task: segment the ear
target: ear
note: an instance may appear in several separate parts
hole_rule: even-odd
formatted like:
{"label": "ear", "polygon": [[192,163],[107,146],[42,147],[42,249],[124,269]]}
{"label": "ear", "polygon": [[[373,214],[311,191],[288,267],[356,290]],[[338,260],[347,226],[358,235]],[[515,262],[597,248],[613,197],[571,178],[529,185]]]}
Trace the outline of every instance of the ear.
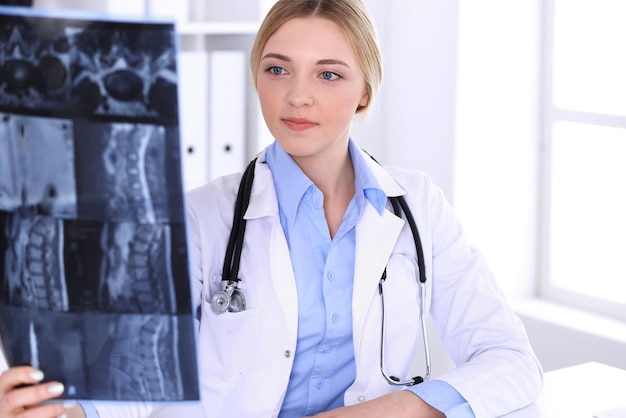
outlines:
{"label": "ear", "polygon": [[365,94],[362,98],[359,104],[359,107],[364,108],[365,106],[366,108],[369,103],[369,94]]}
{"label": "ear", "polygon": [[370,96],[366,89],[357,107],[357,113],[361,111],[368,106],[370,100]]}

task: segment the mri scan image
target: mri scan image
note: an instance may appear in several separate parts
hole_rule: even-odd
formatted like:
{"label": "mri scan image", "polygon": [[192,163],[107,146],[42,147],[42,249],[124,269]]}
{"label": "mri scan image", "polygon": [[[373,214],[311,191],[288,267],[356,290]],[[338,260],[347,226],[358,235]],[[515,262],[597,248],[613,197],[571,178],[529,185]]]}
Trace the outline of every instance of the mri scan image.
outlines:
{"label": "mri scan image", "polygon": [[1,276],[2,291],[0,301],[16,306],[31,308],[38,311],[78,312],[93,311],[112,313],[181,314],[188,310],[190,300],[185,288],[177,284],[174,275],[187,272],[181,263],[185,249],[185,238],[180,229],[164,224],[109,223],[61,220],[50,216],[43,216],[27,212],[0,212]]}
{"label": "mri scan image", "polygon": [[77,50],[78,55],[72,69],[72,105],[77,112],[98,115],[112,115],[171,119],[177,117],[177,100],[174,37],[171,32],[154,30],[149,27],[138,28],[112,27],[87,27],[76,36]]}
{"label": "mri scan image", "polygon": [[85,15],[48,15],[43,10],[0,7],[0,346],[9,365],[30,364],[43,370],[47,379],[63,381],[67,389],[62,397],[71,399],[159,401],[197,400],[199,396],[197,376],[195,330],[191,296],[179,139],[175,34],[173,24],[106,20]]}
{"label": "mri scan image", "polygon": [[21,207],[28,207],[37,212],[65,218],[72,218],[76,216],[76,193],[74,165],[74,150],[72,124],[71,120],[25,116],[0,113],[0,209],[15,210]]}
{"label": "mri scan image", "polygon": [[71,84],[70,71],[72,33],[76,30],[56,20],[48,20],[44,26],[39,26],[21,16],[0,15],[0,71],[2,75],[0,79],[0,105],[10,106],[25,109],[44,109],[50,112],[54,112],[69,106]]}
{"label": "mri scan image", "polygon": [[172,158],[177,153],[169,151],[166,127],[155,125],[120,123],[76,123],[75,133],[80,137],[89,139],[76,144],[77,151],[76,169],[78,178],[78,208],[82,216],[101,220],[132,221],[143,223],[168,222],[172,220],[169,211],[169,206],[172,201],[180,202],[179,198],[170,195],[172,189],[168,186],[178,183],[179,176],[168,174],[167,163],[176,164],[176,160]]}
{"label": "mri scan image", "polygon": [[11,360],[17,364],[29,364],[44,369],[48,379],[62,381],[66,387],[65,398],[74,399],[100,399],[134,401],[176,401],[197,399],[197,381],[193,378],[195,373],[194,325],[191,318],[159,315],[142,315],[124,316],[90,312],[80,315],[71,315],[54,312],[48,313],[45,317],[29,314],[27,309],[6,305],[0,305],[0,315],[12,317],[13,321],[3,321],[3,338],[6,345],[21,344],[21,349],[13,352]]}
{"label": "mri scan image", "polygon": [[147,120],[176,121],[178,114],[175,34],[170,25],[158,24],[94,21],[74,19],[33,18],[5,13],[0,18],[0,104],[22,109],[45,110],[51,114],[62,115],[73,114],[85,117],[112,117],[143,118]]}
{"label": "mri scan image", "polygon": [[63,221],[55,218],[19,213],[6,213],[0,212],[0,226],[4,232],[2,239],[4,253],[0,255],[3,259],[4,267],[2,273],[3,301],[12,305],[30,308],[34,310],[53,311],[68,311],[67,291],[65,281],[62,256],[63,246]]}

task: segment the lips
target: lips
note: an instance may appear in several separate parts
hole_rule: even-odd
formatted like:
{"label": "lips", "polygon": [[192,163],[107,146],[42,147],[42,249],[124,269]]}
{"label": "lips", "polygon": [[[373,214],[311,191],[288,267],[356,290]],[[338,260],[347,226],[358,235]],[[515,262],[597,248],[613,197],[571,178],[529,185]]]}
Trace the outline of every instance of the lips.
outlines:
{"label": "lips", "polygon": [[282,120],[285,125],[290,129],[294,131],[302,131],[310,129],[315,127],[319,124],[310,120],[303,118],[299,118],[291,117],[289,118],[283,118]]}

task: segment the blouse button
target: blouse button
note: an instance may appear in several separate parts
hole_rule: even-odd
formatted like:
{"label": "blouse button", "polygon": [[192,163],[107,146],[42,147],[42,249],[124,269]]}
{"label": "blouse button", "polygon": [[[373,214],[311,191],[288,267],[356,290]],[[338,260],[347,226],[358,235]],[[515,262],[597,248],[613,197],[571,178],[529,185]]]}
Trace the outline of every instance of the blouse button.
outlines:
{"label": "blouse button", "polygon": [[366,400],[365,396],[362,395],[360,396],[356,399],[360,402],[364,402]]}

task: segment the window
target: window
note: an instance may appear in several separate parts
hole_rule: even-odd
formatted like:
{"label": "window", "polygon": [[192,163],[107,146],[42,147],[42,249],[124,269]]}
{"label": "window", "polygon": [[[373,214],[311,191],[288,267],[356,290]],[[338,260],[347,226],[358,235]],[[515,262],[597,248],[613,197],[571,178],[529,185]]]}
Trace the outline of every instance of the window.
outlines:
{"label": "window", "polygon": [[542,139],[543,160],[541,181],[543,186],[541,213],[542,224],[540,241],[541,291],[543,296],[626,319],[626,56],[623,45],[626,35],[626,2],[622,0],[545,0],[545,34]]}

